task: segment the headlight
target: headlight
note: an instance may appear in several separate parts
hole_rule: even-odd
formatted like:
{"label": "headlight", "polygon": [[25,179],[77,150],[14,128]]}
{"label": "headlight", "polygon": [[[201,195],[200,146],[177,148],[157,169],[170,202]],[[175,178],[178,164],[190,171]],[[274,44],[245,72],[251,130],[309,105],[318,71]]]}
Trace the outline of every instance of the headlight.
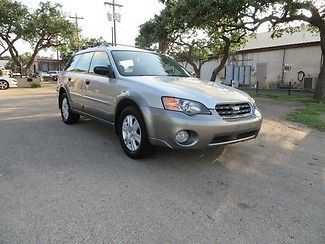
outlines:
{"label": "headlight", "polygon": [[207,108],[201,103],[194,101],[179,98],[171,97],[162,97],[162,102],[165,110],[168,110],[182,112],[188,115],[202,114],[206,114],[210,115],[211,113],[208,108]]}

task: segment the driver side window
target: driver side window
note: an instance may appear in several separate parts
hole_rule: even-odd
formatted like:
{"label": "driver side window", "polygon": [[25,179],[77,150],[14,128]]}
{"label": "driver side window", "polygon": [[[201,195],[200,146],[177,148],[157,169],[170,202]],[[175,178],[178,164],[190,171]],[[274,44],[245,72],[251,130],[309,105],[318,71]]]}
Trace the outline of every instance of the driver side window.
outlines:
{"label": "driver side window", "polygon": [[97,66],[103,66],[107,67],[111,64],[110,63],[107,53],[103,52],[95,52],[94,56],[93,57],[89,71],[90,74],[94,74],[94,68]]}

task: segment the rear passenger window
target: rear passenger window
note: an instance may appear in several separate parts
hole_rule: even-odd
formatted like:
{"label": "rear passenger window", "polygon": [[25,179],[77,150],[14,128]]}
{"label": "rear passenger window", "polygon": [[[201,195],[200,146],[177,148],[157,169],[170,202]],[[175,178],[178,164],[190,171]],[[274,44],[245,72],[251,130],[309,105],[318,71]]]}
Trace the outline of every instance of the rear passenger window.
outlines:
{"label": "rear passenger window", "polygon": [[92,52],[88,53],[82,54],[76,66],[75,70],[76,72],[80,72],[84,73],[88,72],[91,60],[94,53]]}
{"label": "rear passenger window", "polygon": [[81,55],[76,55],[72,57],[71,57],[69,61],[67,63],[65,67],[65,70],[68,71],[74,71],[79,60]]}
{"label": "rear passenger window", "polygon": [[110,65],[110,62],[107,53],[103,52],[95,52],[95,53],[93,57],[89,71],[89,73],[95,74],[94,73],[94,68],[97,66],[104,66],[106,67]]}

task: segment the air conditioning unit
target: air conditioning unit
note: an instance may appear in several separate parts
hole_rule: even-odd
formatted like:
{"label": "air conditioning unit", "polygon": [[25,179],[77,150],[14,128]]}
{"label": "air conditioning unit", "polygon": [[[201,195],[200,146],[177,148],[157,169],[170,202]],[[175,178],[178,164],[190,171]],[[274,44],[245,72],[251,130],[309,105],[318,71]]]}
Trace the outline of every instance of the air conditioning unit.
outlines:
{"label": "air conditioning unit", "polygon": [[316,88],[317,80],[319,78],[315,77],[305,77],[303,81],[304,83],[303,82],[304,86],[303,84],[304,89],[309,90],[311,90]]}

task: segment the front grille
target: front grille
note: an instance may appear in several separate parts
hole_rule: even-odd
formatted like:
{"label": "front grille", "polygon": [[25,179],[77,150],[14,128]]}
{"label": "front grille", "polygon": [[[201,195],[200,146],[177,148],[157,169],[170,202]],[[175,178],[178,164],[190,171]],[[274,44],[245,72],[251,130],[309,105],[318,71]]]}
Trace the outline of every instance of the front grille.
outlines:
{"label": "front grille", "polygon": [[251,115],[251,107],[249,103],[239,103],[235,104],[217,104],[215,107],[215,108],[217,112],[221,117],[226,119],[241,118],[246,117]]}

